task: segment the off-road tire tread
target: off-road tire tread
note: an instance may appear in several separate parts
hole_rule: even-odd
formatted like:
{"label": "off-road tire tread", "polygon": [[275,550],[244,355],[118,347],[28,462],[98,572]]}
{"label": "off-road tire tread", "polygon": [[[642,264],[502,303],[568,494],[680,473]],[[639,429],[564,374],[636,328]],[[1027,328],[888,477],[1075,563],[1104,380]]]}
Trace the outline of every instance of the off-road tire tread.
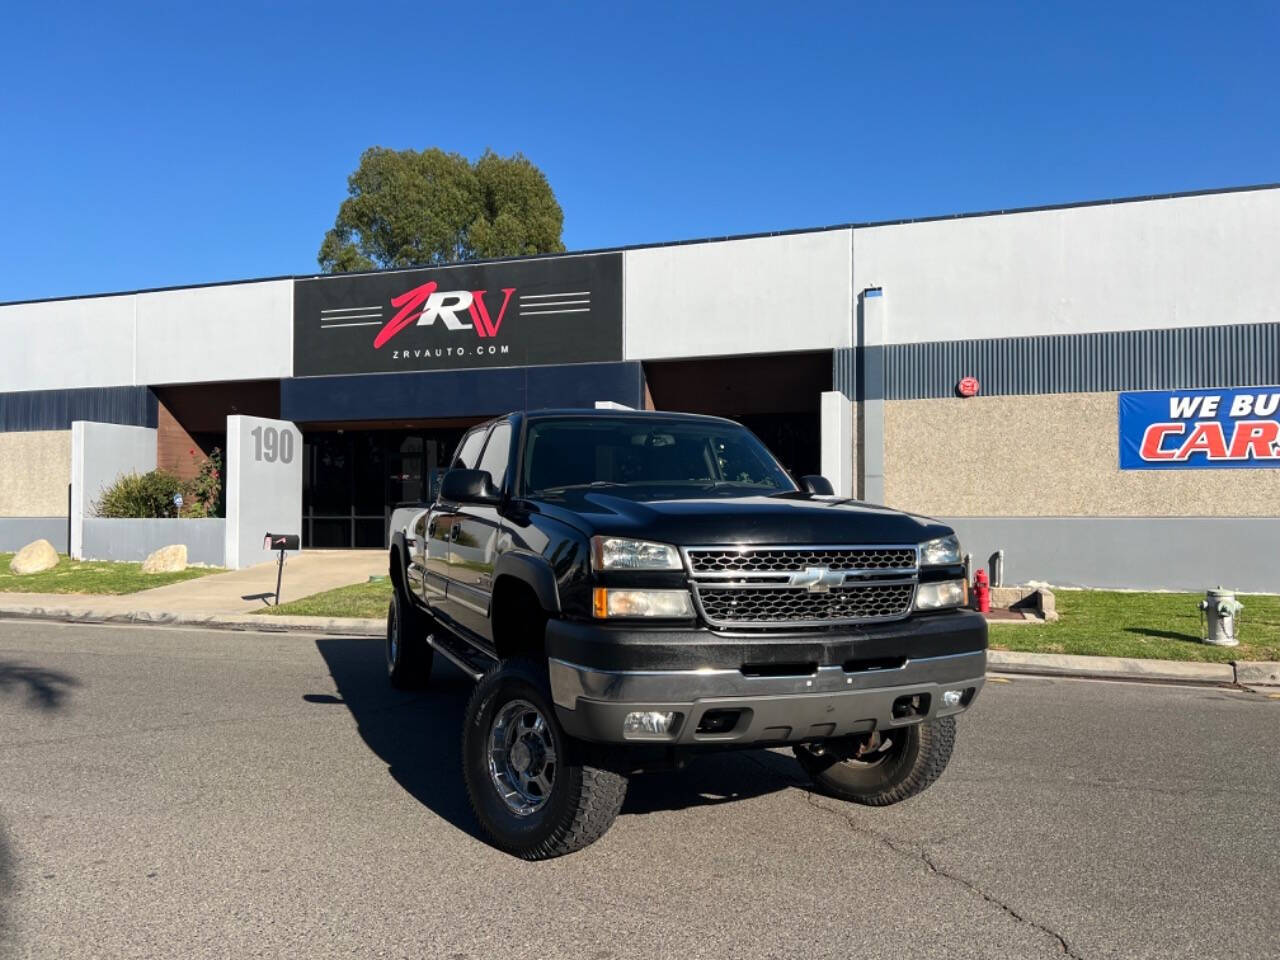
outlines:
{"label": "off-road tire tread", "polygon": [[832,789],[824,780],[823,773],[812,768],[798,747],[795,753],[816,785],[837,795],[841,799],[869,806],[886,806],[898,803],[917,795],[933,784],[944,772],[953,750],[956,736],[956,721],[954,717],[944,717],[918,727],[920,738],[919,752],[907,776],[899,783],[882,791],[855,796]]}
{"label": "off-road tire tread", "polygon": [[624,802],[628,785],[626,777],[600,768],[582,766],[581,791],[570,822],[562,825],[546,840],[532,849],[519,853],[524,860],[543,860],[575,852],[588,846],[600,838],[612,825]]}
{"label": "off-road tire tread", "polygon": [[[572,781],[580,779],[576,801],[571,798],[569,809],[571,815],[563,819],[547,837],[532,847],[509,851],[527,861],[545,860],[575,852],[592,844],[608,831],[623,806],[629,780],[625,775],[590,764],[590,746],[570,739],[562,733],[562,742],[570,759],[563,771]],[[552,702],[545,674],[534,661],[524,658],[512,658],[498,663],[476,684],[466,709],[462,737],[462,754],[465,764],[470,720],[481,707],[485,689],[492,677],[500,673],[515,674],[541,691],[548,704]],[[468,801],[478,822],[483,826],[484,820],[474,794],[467,783]],[[556,723],[553,712],[548,721]]]}

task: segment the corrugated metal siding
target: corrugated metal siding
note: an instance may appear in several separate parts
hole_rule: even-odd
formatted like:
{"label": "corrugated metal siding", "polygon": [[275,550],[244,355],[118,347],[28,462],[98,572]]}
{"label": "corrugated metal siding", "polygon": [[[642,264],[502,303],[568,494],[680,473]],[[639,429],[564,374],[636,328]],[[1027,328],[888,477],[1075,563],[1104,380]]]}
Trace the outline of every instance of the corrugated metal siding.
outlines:
{"label": "corrugated metal siding", "polygon": [[0,432],[9,432],[70,429],[72,421],[80,420],[138,426],[157,427],[158,407],[156,396],[146,387],[116,387],[0,393]]}
{"label": "corrugated metal siding", "polygon": [[[1271,385],[1280,383],[1280,324],[1245,324],[1224,326],[997,339],[898,344],[885,347],[886,400],[950,397],[963,376],[977,376],[983,395],[1010,395]],[[839,388],[842,366],[856,367],[854,360],[837,358],[834,371]]]}
{"label": "corrugated metal siding", "polygon": [[859,351],[855,348],[835,348],[833,352],[833,364],[832,389],[839,391],[849,400],[857,400],[858,366],[860,360]]}

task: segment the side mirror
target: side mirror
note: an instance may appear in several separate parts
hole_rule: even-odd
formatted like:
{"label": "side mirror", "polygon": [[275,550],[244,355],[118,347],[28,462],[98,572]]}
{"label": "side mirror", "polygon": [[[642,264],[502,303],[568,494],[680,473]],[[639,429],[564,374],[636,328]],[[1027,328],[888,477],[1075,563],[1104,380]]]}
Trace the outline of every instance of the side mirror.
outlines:
{"label": "side mirror", "polygon": [[810,494],[815,495],[831,496],[834,495],[834,488],[830,481],[821,475],[806,475],[801,478],[801,486],[804,491]]}
{"label": "side mirror", "polygon": [[482,504],[495,503],[500,500],[501,494],[488,471],[465,469],[449,470],[444,476],[441,484],[440,499],[450,502]]}

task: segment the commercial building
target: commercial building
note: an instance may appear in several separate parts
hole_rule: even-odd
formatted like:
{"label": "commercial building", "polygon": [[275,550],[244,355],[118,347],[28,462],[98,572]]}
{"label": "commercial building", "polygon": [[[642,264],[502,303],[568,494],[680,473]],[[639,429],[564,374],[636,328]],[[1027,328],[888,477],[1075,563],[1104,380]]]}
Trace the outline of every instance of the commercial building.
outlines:
{"label": "commercial building", "polygon": [[[140,539],[93,516],[92,501],[119,469],[192,469],[191,451],[231,446],[236,522],[249,529],[251,504],[276,499],[311,547],[379,547],[394,504],[428,496],[463,429],[509,409],[612,403],[728,415],[752,427],[796,474],[824,472],[842,493],[952,521],[978,561],[1003,548],[1006,579],[1109,586],[1201,588],[1219,582],[1244,590],[1280,590],[1280,186],[1267,186],[499,261],[433,269],[285,278],[1,305],[0,322],[0,550],[44,535],[82,555],[130,556],[177,528],[163,528]],[[244,564],[227,534],[204,531],[212,561]],[[250,481],[248,463],[285,465],[296,435],[284,473]]]}

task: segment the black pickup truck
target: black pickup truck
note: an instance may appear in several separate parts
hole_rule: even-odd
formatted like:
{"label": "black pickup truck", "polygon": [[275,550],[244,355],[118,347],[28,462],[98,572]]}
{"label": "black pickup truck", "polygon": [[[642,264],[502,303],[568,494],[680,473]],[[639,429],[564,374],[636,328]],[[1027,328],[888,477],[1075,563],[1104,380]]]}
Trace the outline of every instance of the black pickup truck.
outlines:
{"label": "black pickup truck", "polygon": [[463,720],[463,776],[478,820],[499,848],[532,860],[581,849],[605,833],[622,805],[629,775],[681,763],[701,751],[789,745],[813,782],[833,796],[874,806],[894,803],[922,791],[942,773],[953,747],[956,715],[970,706],[983,684],[988,636],[983,616],[965,609],[967,592],[959,543],[950,528],[929,519],[838,497],[821,476],[794,481],[756,437],[734,421],[654,412],[569,410],[515,413],[478,426],[465,435],[435,501],[392,535],[390,570],[395,589],[388,616],[386,660],[391,682],[400,687],[424,684],[437,651],[477,681]]}

